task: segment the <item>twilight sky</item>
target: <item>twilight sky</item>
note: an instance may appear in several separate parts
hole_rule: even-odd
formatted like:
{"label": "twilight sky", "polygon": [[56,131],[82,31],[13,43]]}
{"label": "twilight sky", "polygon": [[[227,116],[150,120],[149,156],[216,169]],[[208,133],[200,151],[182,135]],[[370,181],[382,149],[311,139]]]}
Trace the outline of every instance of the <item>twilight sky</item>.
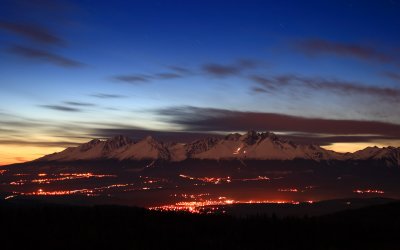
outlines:
{"label": "twilight sky", "polygon": [[273,131],[299,143],[316,143],[337,151],[353,151],[371,145],[400,147],[400,0],[354,1],[203,1],[106,1],[0,0],[0,164],[30,160],[94,138],[105,138],[120,134],[129,135],[138,139],[149,134],[161,140],[189,141],[205,134],[220,134],[250,130]]}

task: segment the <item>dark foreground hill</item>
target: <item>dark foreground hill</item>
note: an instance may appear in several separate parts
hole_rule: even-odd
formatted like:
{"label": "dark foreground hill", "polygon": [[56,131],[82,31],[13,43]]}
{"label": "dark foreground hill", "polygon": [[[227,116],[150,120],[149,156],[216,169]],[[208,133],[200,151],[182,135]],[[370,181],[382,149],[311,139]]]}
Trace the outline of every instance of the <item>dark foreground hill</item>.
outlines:
{"label": "dark foreground hill", "polygon": [[222,215],[199,215],[183,213],[168,213],[130,207],[108,206],[83,207],[42,205],[8,205],[4,202],[0,207],[1,234],[0,232],[1,249],[148,249],[316,249],[321,250],[332,249],[399,249],[398,240],[398,235],[400,231],[400,203],[393,203],[337,213],[318,217],[293,217],[279,218],[275,216],[255,216],[243,218],[238,218]]}

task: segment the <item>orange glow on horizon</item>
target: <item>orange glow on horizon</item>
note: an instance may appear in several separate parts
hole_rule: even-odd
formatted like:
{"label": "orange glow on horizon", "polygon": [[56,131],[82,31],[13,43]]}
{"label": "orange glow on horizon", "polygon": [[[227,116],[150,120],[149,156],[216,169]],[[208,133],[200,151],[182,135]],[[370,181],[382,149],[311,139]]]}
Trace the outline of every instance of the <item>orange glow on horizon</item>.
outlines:
{"label": "orange glow on horizon", "polygon": [[5,165],[24,162],[33,160],[41,157],[45,155],[64,150],[64,147],[40,147],[36,146],[16,145],[0,145],[0,166]]}
{"label": "orange glow on horizon", "polygon": [[326,146],[320,146],[323,148],[328,150],[332,150],[336,152],[344,153],[349,152],[353,153],[353,152],[364,149],[367,147],[371,147],[375,146],[382,147],[387,147],[388,145],[383,143],[377,142],[367,142],[363,143],[334,143],[330,145]]}

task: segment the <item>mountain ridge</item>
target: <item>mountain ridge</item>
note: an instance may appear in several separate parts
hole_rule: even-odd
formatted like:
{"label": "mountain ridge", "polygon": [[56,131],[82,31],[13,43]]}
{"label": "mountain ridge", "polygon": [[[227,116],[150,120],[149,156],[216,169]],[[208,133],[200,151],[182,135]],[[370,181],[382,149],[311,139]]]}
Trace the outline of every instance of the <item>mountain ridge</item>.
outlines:
{"label": "mountain ridge", "polygon": [[142,160],[149,159],[153,160],[182,161],[188,159],[231,160],[235,159],[272,160],[288,160],[301,159],[317,161],[326,160],[338,160],[342,161],[349,160],[382,160],[388,163],[388,165],[395,165],[400,166],[400,148],[392,147],[386,147],[382,148],[374,147],[370,147],[351,153],[341,153],[326,149],[314,144],[297,144],[291,141],[283,139],[271,132],[265,132],[259,133],[254,131],[250,131],[244,134],[235,133],[229,134],[222,138],[212,137],[208,137],[188,143],[180,143],[172,142],[166,143],[160,142],[150,136],[137,141],[132,140],[130,137],[119,135],[106,140],[94,139],[88,142],[75,147],[70,147],[60,152],[47,155],[35,160],[36,161],[67,161],[108,159],[123,160]]}

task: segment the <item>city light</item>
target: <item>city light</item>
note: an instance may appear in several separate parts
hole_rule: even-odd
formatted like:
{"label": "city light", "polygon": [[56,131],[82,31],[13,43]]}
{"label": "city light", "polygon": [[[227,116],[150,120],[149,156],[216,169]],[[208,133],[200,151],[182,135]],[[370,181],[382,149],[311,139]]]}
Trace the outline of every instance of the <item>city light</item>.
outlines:
{"label": "city light", "polygon": [[384,194],[385,192],[381,190],[375,190],[370,189],[366,190],[355,190],[352,192],[359,194]]}

